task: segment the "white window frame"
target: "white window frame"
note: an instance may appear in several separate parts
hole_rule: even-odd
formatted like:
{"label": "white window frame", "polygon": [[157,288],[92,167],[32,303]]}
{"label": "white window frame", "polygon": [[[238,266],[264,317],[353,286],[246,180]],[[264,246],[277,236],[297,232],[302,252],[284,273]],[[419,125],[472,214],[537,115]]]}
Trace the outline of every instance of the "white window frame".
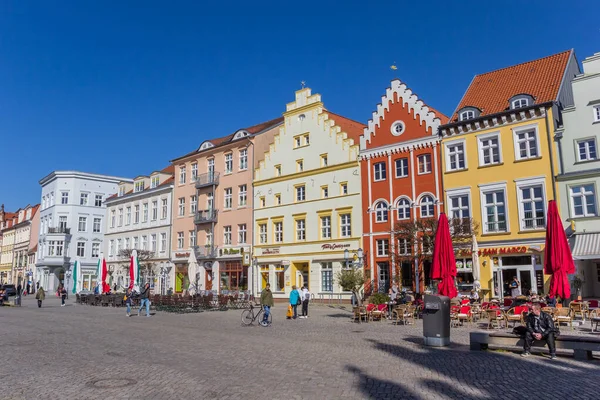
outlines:
{"label": "white window frame", "polygon": [[246,244],[247,242],[247,226],[244,222],[244,224],[238,224],[238,244]]}
{"label": "white window frame", "polygon": [[96,194],[95,197],[95,203],[94,203],[96,207],[101,207],[102,205],[103,195],[99,194]]}
{"label": "white window frame", "polygon": [[193,216],[196,213],[197,209],[198,202],[198,198],[196,194],[195,194],[191,196],[190,197],[190,212]]}
{"label": "white window frame", "polygon": [[[580,183],[569,185],[568,189],[569,193],[570,210],[572,218],[579,218],[594,217],[598,216],[598,200],[597,189],[596,185],[592,182],[585,183]],[[575,212],[575,208],[573,192],[572,188],[579,187],[583,187],[586,186],[592,186],[593,193],[594,197],[594,214],[587,213],[587,203],[584,192],[581,195],[582,199],[583,211],[583,215],[577,215]]]}
{"label": "white window frame", "polygon": [[61,194],[61,204],[68,204],[69,200],[69,192],[67,191],[62,191]]}
{"label": "white window frame", "polygon": [[139,216],[140,211],[140,207],[139,204],[135,204],[137,205],[134,205],[134,213],[133,222],[134,224],[138,224],[140,220],[140,214]]}
{"label": "white window frame", "polygon": [[385,257],[389,255],[389,239],[376,239],[377,258],[378,257]]}
{"label": "white window frame", "polygon": [[259,240],[260,244],[266,244],[267,242],[267,224],[266,222],[264,223],[259,223]]}
{"label": "white window frame", "polygon": [[[576,158],[578,162],[583,162],[596,161],[599,159],[598,154],[598,150],[597,141],[595,137],[589,137],[585,138],[582,138],[575,141]],[[595,158],[591,158],[589,142],[593,142],[595,148],[596,156]],[[586,159],[581,159],[580,144],[585,144],[585,153]]]}
{"label": "white window frame", "polygon": [[[408,220],[411,218],[411,214],[412,208],[411,203],[412,203],[410,199],[406,197],[401,197],[396,201],[397,217],[398,220]],[[408,204],[405,208],[403,205],[402,209],[407,208],[408,210],[408,216],[401,218],[400,215],[400,208],[401,210],[400,204],[403,200],[404,201],[408,202]]]}
{"label": "white window frame", "polygon": [[373,209],[375,213],[377,223],[381,223],[388,222],[389,218],[389,207],[388,203],[384,200],[380,200],[375,203],[375,205]]}
{"label": "white window frame", "polygon": [[161,215],[161,219],[167,219],[168,213],[168,200],[166,199],[161,199],[161,209],[162,207]]}
{"label": "white window frame", "polygon": [[[511,105],[511,109],[515,109],[524,108],[529,106],[529,99],[525,98],[526,97],[522,97],[512,101]],[[525,103],[523,106],[522,102],[526,102]]]}
{"label": "white window frame", "polygon": [[223,244],[226,245],[232,245],[232,226],[230,225],[228,225],[223,227]]}
{"label": "white window frame", "polygon": [[465,110],[460,113],[460,121],[464,121],[468,120],[476,118],[475,117],[475,111],[473,110]]}
{"label": "white window frame", "polygon": [[[466,141],[467,140],[463,139],[446,142],[444,145],[444,152],[446,160],[446,171],[459,171],[468,169],[467,160],[466,145]],[[461,153],[463,157],[463,166],[461,167],[458,166],[458,158],[456,162],[457,166],[458,167],[454,168],[451,167],[452,163],[452,156],[458,157]],[[451,148],[455,147],[457,146],[462,146],[462,150],[460,153],[458,152],[451,153]]]}
{"label": "white window frame", "polygon": [[[506,182],[493,182],[495,183],[483,184],[478,184],[480,195],[481,229],[482,234],[502,234],[511,232],[510,223],[510,213],[508,197],[507,186]],[[504,195],[505,218],[506,230],[504,231],[487,231],[487,217],[485,204],[485,194],[491,192],[495,192],[498,191],[503,191]]]}
{"label": "white window frame", "polygon": [[248,169],[248,153],[247,149],[240,149],[239,152],[239,171],[243,171]]}
{"label": "white window frame", "polygon": [[85,193],[80,193],[80,206],[87,206],[89,201],[89,193],[87,193],[83,192]]}
{"label": "white window frame", "polygon": [[320,223],[321,235],[321,239],[331,239],[332,235],[331,219],[331,215],[324,215],[319,217]]}
{"label": "white window frame", "polygon": [[600,122],[600,105],[596,105],[592,107],[593,112],[594,122]]}
{"label": "white window frame", "polygon": [[108,253],[109,257],[115,255],[115,242],[114,240],[110,240],[109,242],[109,246]]}
{"label": "white window frame", "polygon": [[225,188],[224,191],[224,209],[227,210],[231,209],[233,205],[233,200],[232,202],[233,194],[232,188]]}
{"label": "white window frame", "polygon": [[147,235],[142,235],[141,240],[141,249],[143,250],[147,250],[148,240],[148,239]]}
{"label": "white window frame", "polygon": [[148,203],[146,202],[142,204],[142,222],[144,223],[148,222]]}
{"label": "white window frame", "polygon": [[185,199],[184,197],[180,197],[178,200],[178,216],[184,216],[185,214]]}
{"label": "white window frame", "polygon": [[[436,200],[434,195],[429,193],[423,193],[419,199],[418,205],[419,209],[419,214],[420,218],[431,218],[435,217]],[[431,208],[432,212],[430,216],[429,213],[426,215],[423,214],[423,207],[424,205],[431,206]],[[431,198],[432,202],[430,203],[423,204],[423,202],[425,198]]]}
{"label": "white window frame", "polygon": [[[538,124],[530,124],[528,125],[512,128],[513,136],[514,151],[515,155],[515,160],[522,160],[537,159],[542,157],[539,131]],[[537,155],[533,156],[529,155],[525,157],[521,157],[518,136],[519,134],[528,132],[533,130],[534,132],[536,148]],[[529,154],[529,147],[527,151]]]}
{"label": "white window frame", "polygon": [[130,225],[131,223],[131,206],[127,206],[126,208],[126,212],[125,225]]}
{"label": "white window frame", "polygon": [[[477,135],[477,139],[478,159],[480,167],[484,167],[503,164],[502,142],[499,130],[494,132],[487,133],[485,134]],[[494,139],[492,138],[497,138],[498,142],[498,156],[499,160],[496,163],[492,161],[488,164],[484,163],[484,155],[482,145],[482,140]]]}
{"label": "white window frame", "polygon": [[[404,178],[409,176],[409,161],[408,157],[402,157],[395,160],[394,161],[394,168],[395,178]],[[398,172],[398,164],[400,164],[401,168],[400,168],[403,173],[404,171],[405,169],[407,174],[403,174],[399,175]],[[401,165],[404,163],[402,163],[404,160],[405,164],[406,165]]]}
{"label": "white window frame", "polygon": [[387,162],[378,162],[373,164],[374,176],[374,182],[385,181],[387,178]]}
{"label": "white window frame", "polygon": [[242,207],[247,206],[247,184],[243,184],[238,187],[238,207]]}
{"label": "white window frame", "polygon": [[186,177],[187,173],[186,170],[186,166],[180,166],[179,169],[179,184],[181,185],[186,183]]}
{"label": "white window frame", "polygon": [[[76,251],[76,256],[84,258],[85,256],[85,242],[83,241],[79,241],[77,242]],[[81,253],[80,251],[81,249]]]}
{"label": "white window frame", "polygon": [[[189,246],[190,248],[194,248],[196,245],[196,231],[194,230],[190,230],[189,233]],[[153,249],[151,244],[151,249],[152,251],[156,251],[156,234],[154,234],[153,233],[152,238],[154,244],[154,248]]]}
{"label": "white window frame", "polygon": [[452,212],[452,198],[459,197],[467,196],[468,207],[469,211],[469,218],[473,218],[473,211],[471,193],[471,187],[463,187],[451,189],[446,191],[446,201],[447,215],[449,219],[453,219]]}
{"label": "white window frame", "polygon": [[[423,175],[432,173],[433,169],[433,159],[432,155],[430,153],[426,154],[422,154],[417,156],[417,171],[418,175]],[[424,170],[422,173],[420,170],[420,164],[421,166],[420,159],[422,158],[424,159],[429,158],[429,170]],[[428,165],[426,164],[428,163],[423,163],[424,166]]]}
{"label": "white window frame", "polygon": [[298,185],[300,186],[296,186],[296,202],[302,202],[306,200],[306,189],[305,185]]}
{"label": "white window frame", "polygon": [[[78,232],[87,232],[87,217],[85,216],[79,216],[78,219]],[[82,227],[82,223],[83,225],[83,230]]]}
{"label": "white window frame", "polygon": [[161,235],[160,240],[159,251],[162,253],[166,251],[167,243],[167,234],[163,232],[163,233],[159,234]]}
{"label": "white window frame", "polygon": [[233,171],[233,154],[234,153],[230,152],[224,155],[224,174],[231,174]]}
{"label": "white window frame", "polygon": [[151,204],[151,221],[156,221],[158,218],[158,202],[157,200],[153,200]]}
{"label": "white window frame", "polygon": [[96,242],[94,242],[92,243],[91,252],[91,257],[94,258],[98,258],[100,253],[100,243]]}
{"label": "white window frame", "polygon": [[178,250],[182,250],[184,245],[184,232],[178,232],[177,235],[177,248]]}
{"label": "white window frame", "polygon": [[[345,238],[351,237],[352,235],[352,214],[350,212],[346,213],[340,214],[340,237]],[[349,220],[345,224],[343,220],[345,216],[348,216]]]}
{"label": "white window frame", "polygon": [[196,162],[191,164],[191,182],[196,182],[196,181],[198,177],[198,163]]}
{"label": "white window frame", "polygon": [[[409,240],[405,238],[401,239],[398,239],[398,254],[401,255],[408,255],[412,254],[412,242]],[[402,250],[406,249],[406,251],[405,252]]]}
{"label": "white window frame", "polygon": [[283,221],[277,221],[273,223],[274,233],[274,239],[275,243],[282,243],[283,241]]}
{"label": "white window frame", "polygon": [[304,218],[300,218],[295,220],[296,236],[296,241],[306,241],[306,219]]}
{"label": "white window frame", "polygon": [[102,220],[101,218],[95,217],[93,220],[93,233],[101,233]]}
{"label": "white window frame", "polygon": [[[525,231],[538,230],[545,229],[547,222],[547,201],[545,179],[544,177],[534,177],[536,178],[519,179],[515,180],[516,184],[519,218],[519,226],[521,231]],[[541,186],[542,192],[542,201],[544,212],[544,227],[526,228],[525,225],[524,218],[525,218],[523,206],[522,189],[533,187],[534,186]]]}
{"label": "white window frame", "polygon": [[160,178],[157,174],[156,176],[151,177],[151,188],[155,188],[159,186],[160,182]]}

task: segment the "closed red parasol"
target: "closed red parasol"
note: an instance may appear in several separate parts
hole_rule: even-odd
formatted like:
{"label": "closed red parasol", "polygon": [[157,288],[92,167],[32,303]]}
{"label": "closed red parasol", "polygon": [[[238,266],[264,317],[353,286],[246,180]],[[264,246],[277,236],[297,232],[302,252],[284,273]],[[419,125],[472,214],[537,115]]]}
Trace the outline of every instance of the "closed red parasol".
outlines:
{"label": "closed red parasol", "polygon": [[441,280],[438,285],[438,293],[445,296],[452,298],[456,297],[458,293],[455,284],[455,278],[457,273],[456,264],[449,226],[448,220],[445,213],[441,213],[439,218],[434,245],[432,269],[432,279]]}
{"label": "closed red parasol", "polygon": [[575,268],[572,255],[555,201],[551,200],[548,205],[547,227],[546,234],[545,249],[544,272],[552,275],[550,286],[549,295],[552,297],[559,295],[562,299],[569,299],[571,294],[569,281],[566,274],[575,274]]}

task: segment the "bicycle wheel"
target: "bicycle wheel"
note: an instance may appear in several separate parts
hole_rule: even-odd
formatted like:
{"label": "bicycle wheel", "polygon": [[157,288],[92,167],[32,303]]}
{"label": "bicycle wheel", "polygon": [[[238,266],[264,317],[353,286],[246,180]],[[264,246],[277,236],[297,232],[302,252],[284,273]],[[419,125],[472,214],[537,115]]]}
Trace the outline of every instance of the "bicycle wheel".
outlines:
{"label": "bicycle wheel", "polygon": [[241,317],[242,323],[245,325],[251,325],[254,320],[253,313],[252,314],[251,310],[247,309],[242,312]]}
{"label": "bicycle wheel", "polygon": [[270,312],[268,316],[266,326],[270,326],[272,323],[272,312]]}
{"label": "bicycle wheel", "polygon": [[271,325],[272,321],[272,312],[269,313],[266,323],[263,321],[264,317],[264,310],[262,310],[259,312],[259,316],[257,316],[257,318],[262,326],[267,326]]}

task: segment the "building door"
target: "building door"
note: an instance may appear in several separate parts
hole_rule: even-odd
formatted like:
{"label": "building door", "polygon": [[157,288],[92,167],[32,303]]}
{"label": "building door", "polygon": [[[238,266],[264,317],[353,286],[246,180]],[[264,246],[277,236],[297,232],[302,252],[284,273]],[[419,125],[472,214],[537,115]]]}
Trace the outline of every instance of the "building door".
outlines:
{"label": "building door", "polygon": [[521,286],[521,294],[524,295],[529,295],[531,292],[533,286],[532,283],[533,282],[532,271],[529,269],[521,269],[517,272],[519,272],[519,279]]}
{"label": "building door", "polygon": [[386,262],[377,262],[378,270],[378,293],[387,293],[389,289],[390,285],[390,277],[389,264]]}

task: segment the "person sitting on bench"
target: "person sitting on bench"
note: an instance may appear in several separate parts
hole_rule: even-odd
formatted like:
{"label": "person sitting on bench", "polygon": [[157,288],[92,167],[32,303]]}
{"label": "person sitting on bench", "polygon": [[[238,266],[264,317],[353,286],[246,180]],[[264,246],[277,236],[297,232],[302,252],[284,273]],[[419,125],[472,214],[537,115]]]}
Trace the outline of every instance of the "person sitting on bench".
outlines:
{"label": "person sitting on bench", "polygon": [[535,340],[546,340],[550,353],[550,357],[552,360],[556,359],[555,338],[555,329],[552,317],[548,314],[542,311],[539,303],[534,303],[532,306],[532,312],[527,317],[526,325],[527,329],[525,336],[523,357],[526,357],[530,355],[531,346]]}

